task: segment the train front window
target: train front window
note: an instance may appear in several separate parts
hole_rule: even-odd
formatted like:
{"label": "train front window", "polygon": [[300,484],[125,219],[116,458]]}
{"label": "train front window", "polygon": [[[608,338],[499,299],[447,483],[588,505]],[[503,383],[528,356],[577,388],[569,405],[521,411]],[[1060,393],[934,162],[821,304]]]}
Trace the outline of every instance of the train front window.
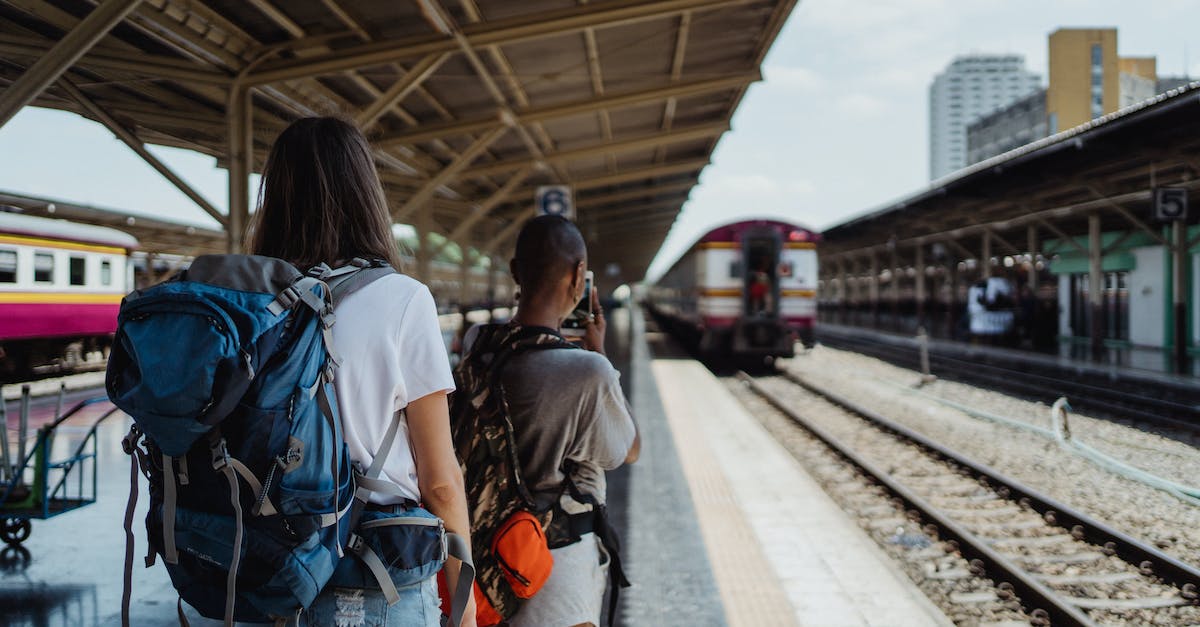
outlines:
{"label": "train front window", "polygon": [[84,257],[73,256],[69,258],[69,283],[73,286],[81,286],[85,285],[86,273],[86,261]]}
{"label": "train front window", "polygon": [[50,283],[53,282],[54,266],[54,256],[50,253],[36,253],[34,259],[34,282]]}
{"label": "train front window", "polygon": [[0,249],[0,283],[15,283],[17,280],[17,251],[9,249]]}

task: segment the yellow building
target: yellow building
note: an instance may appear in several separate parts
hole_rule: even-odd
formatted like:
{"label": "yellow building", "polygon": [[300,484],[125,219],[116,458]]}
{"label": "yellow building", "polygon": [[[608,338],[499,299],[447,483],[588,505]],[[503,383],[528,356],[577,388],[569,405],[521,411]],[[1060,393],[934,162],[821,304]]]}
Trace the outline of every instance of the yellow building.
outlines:
{"label": "yellow building", "polygon": [[1048,129],[1051,134],[1077,126],[1117,110],[1120,105],[1119,61],[1117,54],[1117,30],[1113,28],[1096,29],[1059,29],[1049,36],[1049,84],[1046,97]]}

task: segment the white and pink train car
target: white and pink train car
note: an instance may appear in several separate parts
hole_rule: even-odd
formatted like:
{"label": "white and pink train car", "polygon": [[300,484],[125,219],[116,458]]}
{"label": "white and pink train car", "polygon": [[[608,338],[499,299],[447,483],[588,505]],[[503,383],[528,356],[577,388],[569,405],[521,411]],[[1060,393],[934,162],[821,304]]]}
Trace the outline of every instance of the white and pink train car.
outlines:
{"label": "white and pink train car", "polygon": [[768,358],[793,356],[795,341],[812,346],[816,308],[818,234],[797,225],[771,220],[748,220],[721,226],[702,236],[649,291],[646,303],[653,314],[674,333],[707,357]]}
{"label": "white and pink train car", "polygon": [[113,229],[0,211],[0,375],[26,374],[34,366],[66,359],[73,361],[89,351],[107,349],[115,329],[120,300],[133,288],[133,273],[128,254],[137,246],[137,240],[129,234]]}

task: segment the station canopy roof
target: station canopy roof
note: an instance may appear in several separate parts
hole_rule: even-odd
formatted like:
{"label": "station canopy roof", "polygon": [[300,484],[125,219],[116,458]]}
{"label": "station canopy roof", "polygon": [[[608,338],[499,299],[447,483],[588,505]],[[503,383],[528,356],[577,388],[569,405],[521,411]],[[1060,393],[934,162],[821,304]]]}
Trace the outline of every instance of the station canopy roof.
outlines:
{"label": "station canopy roof", "polygon": [[[1154,187],[1177,187],[1186,189],[1192,203],[1188,223],[1200,222],[1196,208],[1200,206],[1200,81],[982,162],[931,183],[928,189],[823,231],[822,256],[826,261],[894,251],[902,261],[912,259],[915,246],[943,242],[956,246],[955,258],[971,258],[981,248],[961,241],[988,236],[999,241],[995,251],[1003,255],[1025,253],[1025,228],[1034,227],[1041,237],[1072,241],[1088,234],[1088,215],[1098,215],[1103,231],[1144,231],[1162,243],[1161,226],[1154,221],[1152,200]],[[1019,227],[1016,237],[1004,236]]]}
{"label": "station canopy roof", "polygon": [[[251,88],[254,166],[258,170],[275,135],[294,117],[333,113],[354,118],[372,138],[396,221],[441,233],[484,253],[506,257],[518,224],[531,215],[535,188],[549,183],[573,186],[580,225],[592,248],[594,268],[618,262],[623,279],[641,279],[749,85],[760,78],[760,64],[796,0],[354,0],[143,0],[31,103],[71,111],[131,133],[135,141],[197,150],[228,164],[231,91]],[[0,83],[16,79],[99,6],[130,0],[20,0],[0,3]]]}

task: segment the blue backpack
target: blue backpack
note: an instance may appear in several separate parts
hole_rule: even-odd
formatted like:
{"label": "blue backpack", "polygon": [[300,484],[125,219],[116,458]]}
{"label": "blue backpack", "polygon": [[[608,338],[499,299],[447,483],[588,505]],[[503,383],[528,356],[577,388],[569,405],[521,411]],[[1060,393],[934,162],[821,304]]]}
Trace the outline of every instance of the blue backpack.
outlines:
{"label": "blue backpack", "polygon": [[[440,520],[405,515],[356,529],[371,491],[388,491],[389,484],[377,479],[402,417],[397,412],[369,470],[353,469],[342,434],[333,380],[339,360],[331,342],[335,302],[394,270],[382,262],[357,259],[341,269],[319,265],[305,274],[283,260],[252,255],[204,255],[171,280],[130,294],[122,302],[106,377],[107,395],[135,421],[122,446],[132,458],[130,497],[125,522],[127,541],[122,619],[128,625],[133,548],[132,519],[137,497],[137,471],[148,476],[150,491],[148,568],[160,554],[180,598],[179,615],[183,624],[182,600],[206,617],[232,621],[286,622],[311,604],[336,571],[346,571],[343,555],[353,553],[394,603],[398,575],[427,577],[439,570],[447,555],[469,556],[461,539],[445,532]],[[465,605],[473,571],[464,560],[465,589],[454,605]]]}

